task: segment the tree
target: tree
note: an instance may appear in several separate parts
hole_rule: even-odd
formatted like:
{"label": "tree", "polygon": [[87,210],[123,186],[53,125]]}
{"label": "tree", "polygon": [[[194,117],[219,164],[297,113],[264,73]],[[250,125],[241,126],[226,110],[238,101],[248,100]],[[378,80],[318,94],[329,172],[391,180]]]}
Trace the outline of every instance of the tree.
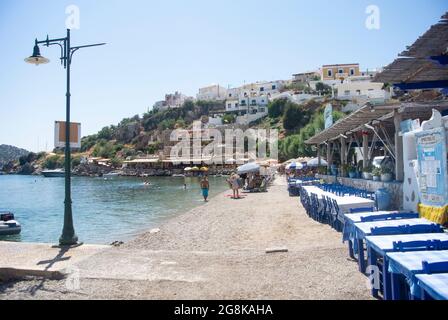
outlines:
{"label": "tree", "polygon": [[288,102],[288,99],[286,98],[281,98],[270,102],[268,105],[268,113],[269,117],[273,118],[277,118],[283,115],[286,103]]}
{"label": "tree", "polygon": [[318,82],[316,85],[316,91],[320,93],[321,94],[331,94],[332,92],[332,88],[328,85],[325,84],[321,82]]}
{"label": "tree", "polygon": [[230,124],[235,123],[236,118],[235,114],[230,113],[226,113],[222,118],[223,123],[226,124]]}
{"label": "tree", "polygon": [[303,123],[305,112],[300,106],[296,104],[291,102],[287,102],[285,106],[285,110],[283,116],[283,127],[287,130],[293,130],[301,127]]}

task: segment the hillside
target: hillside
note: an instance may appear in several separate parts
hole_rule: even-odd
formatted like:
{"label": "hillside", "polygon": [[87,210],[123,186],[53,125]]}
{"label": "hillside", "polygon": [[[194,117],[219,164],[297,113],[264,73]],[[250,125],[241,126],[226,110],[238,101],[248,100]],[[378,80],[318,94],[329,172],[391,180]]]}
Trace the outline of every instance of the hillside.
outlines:
{"label": "hillside", "polygon": [[27,156],[30,152],[24,149],[18,148],[14,146],[2,144],[1,146],[0,144],[0,169],[6,164],[12,161],[16,161],[17,160],[21,157],[23,156]]}
{"label": "hillside", "polygon": [[[123,119],[119,124],[105,127],[96,134],[88,136],[82,138],[82,151],[96,157],[101,157],[111,159],[117,164],[125,159],[141,155],[153,155],[163,151],[166,130],[181,128],[189,129],[194,120],[203,120],[205,123],[212,112],[225,109],[224,103],[211,101],[187,101],[182,107],[160,111],[149,111],[142,116],[136,115],[131,118]],[[298,104],[285,99],[277,99],[268,104],[268,116],[251,125],[254,128],[279,129],[279,157],[281,161],[300,156],[312,156],[316,153],[308,146],[304,142],[317,132],[323,129],[323,109],[327,103],[332,103],[334,107],[334,117],[335,121],[344,116],[341,111],[341,102],[326,98],[319,101],[310,100],[303,104]],[[235,118],[227,114],[224,118],[225,123],[232,124]]]}

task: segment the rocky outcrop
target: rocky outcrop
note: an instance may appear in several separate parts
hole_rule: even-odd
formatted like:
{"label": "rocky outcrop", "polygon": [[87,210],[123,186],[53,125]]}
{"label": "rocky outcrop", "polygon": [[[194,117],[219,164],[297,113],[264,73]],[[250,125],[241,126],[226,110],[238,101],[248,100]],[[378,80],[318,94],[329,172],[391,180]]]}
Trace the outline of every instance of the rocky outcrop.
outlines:
{"label": "rocky outcrop", "polygon": [[111,172],[113,168],[106,166],[95,164],[82,164],[73,169],[73,173],[74,175],[83,176],[101,176],[104,174]]}
{"label": "rocky outcrop", "polygon": [[122,126],[118,127],[115,134],[116,140],[122,143],[130,143],[133,139],[139,135],[142,129],[140,123],[136,122]]}
{"label": "rocky outcrop", "polygon": [[0,144],[0,169],[5,165],[11,162],[17,161],[20,157],[27,156],[30,152],[24,149],[18,148],[13,146],[7,145],[2,144],[1,146]]}

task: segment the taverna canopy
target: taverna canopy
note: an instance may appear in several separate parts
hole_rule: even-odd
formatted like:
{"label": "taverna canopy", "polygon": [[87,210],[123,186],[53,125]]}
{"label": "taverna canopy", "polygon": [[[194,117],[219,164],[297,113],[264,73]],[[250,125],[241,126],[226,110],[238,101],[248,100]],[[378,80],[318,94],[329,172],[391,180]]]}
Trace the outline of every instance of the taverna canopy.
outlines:
{"label": "taverna canopy", "polygon": [[256,172],[259,172],[260,170],[260,165],[254,162],[250,162],[252,163],[248,163],[239,167],[238,168],[238,173],[241,174]]}
{"label": "taverna canopy", "polygon": [[[318,158],[314,158],[312,159],[307,162],[307,166],[312,167],[318,167],[319,165],[319,160]],[[322,166],[326,166],[328,165],[327,161],[323,160],[325,159],[320,159],[320,165]]]}

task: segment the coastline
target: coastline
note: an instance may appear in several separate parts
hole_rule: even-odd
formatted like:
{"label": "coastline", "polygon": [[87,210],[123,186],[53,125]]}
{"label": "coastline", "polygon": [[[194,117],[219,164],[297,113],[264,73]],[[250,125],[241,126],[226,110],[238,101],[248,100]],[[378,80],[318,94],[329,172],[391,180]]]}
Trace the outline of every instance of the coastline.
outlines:
{"label": "coastline", "polygon": [[[0,297],[6,299],[191,299],[199,300],[204,299],[372,299],[366,285],[366,278],[358,272],[356,263],[347,258],[347,248],[341,243],[340,235],[329,227],[315,222],[306,215],[296,198],[289,198],[282,176],[275,180],[268,193],[249,194],[241,200],[229,199],[230,190],[217,195],[205,204],[171,218],[161,224],[157,233],[143,232],[123,245],[105,250],[77,264],[81,278],[79,290],[67,291],[64,281],[45,280],[41,289],[31,295],[29,290],[40,280],[17,281],[0,285]],[[266,254],[266,248],[284,247],[289,250],[285,253]]]}

